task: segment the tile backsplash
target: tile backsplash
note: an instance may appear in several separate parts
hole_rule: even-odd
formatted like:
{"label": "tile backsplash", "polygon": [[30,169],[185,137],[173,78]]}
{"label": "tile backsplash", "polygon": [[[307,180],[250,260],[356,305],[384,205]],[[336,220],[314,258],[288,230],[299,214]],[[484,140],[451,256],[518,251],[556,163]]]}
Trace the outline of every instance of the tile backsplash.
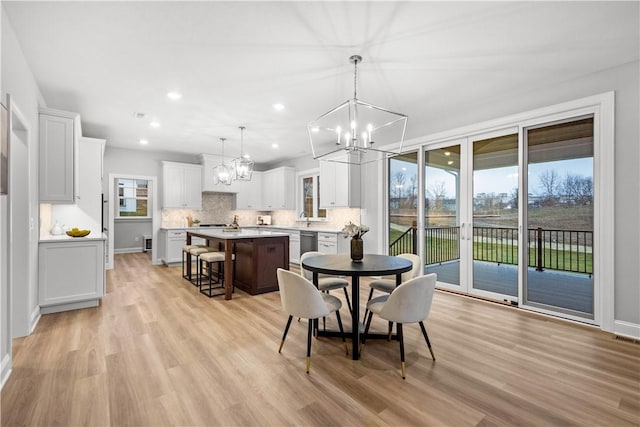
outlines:
{"label": "tile backsplash", "polygon": [[[236,214],[238,218],[238,223],[242,226],[256,225],[257,215],[272,215],[272,225],[289,226],[303,226],[305,223],[304,219],[298,217],[297,213],[293,210],[261,211],[233,210],[235,194],[215,193],[203,193],[203,210],[162,209],[162,227],[186,227],[186,216],[199,219],[203,224],[220,223],[230,224]],[[344,209],[327,209],[327,221],[312,222],[309,228],[341,229],[350,221],[360,224],[360,209],[342,208]]]}

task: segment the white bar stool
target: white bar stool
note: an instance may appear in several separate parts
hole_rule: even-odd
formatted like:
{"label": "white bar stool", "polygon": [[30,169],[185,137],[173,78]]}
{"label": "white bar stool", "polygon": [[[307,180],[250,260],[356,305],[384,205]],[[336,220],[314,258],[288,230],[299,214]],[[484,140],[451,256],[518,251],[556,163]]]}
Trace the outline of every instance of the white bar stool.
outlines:
{"label": "white bar stool", "polygon": [[[224,272],[225,252],[212,251],[210,252],[200,254],[199,259],[198,284],[199,291],[210,298],[216,296],[220,296],[225,294],[224,289],[225,285],[224,280]],[[212,265],[217,262],[217,269],[215,272]],[[206,277],[207,281],[207,286],[205,287],[203,282]],[[232,260],[235,261],[235,255],[232,253]]]}

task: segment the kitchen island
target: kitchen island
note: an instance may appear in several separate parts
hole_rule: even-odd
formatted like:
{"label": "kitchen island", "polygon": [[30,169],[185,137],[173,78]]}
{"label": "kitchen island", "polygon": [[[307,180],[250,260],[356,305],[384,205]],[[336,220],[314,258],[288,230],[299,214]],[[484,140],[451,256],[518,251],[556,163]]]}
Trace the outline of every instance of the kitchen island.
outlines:
{"label": "kitchen island", "polygon": [[[218,229],[208,229],[200,230],[188,229],[185,244],[190,245],[193,237],[198,237],[206,240],[208,246],[225,252],[224,272],[225,294],[226,301],[232,299],[232,283],[239,289],[253,295],[278,290],[277,276],[276,274],[277,268],[289,269],[289,235],[285,233],[263,230],[243,230],[225,231]],[[191,275],[191,256],[187,254],[187,272]],[[233,259],[234,253],[236,266],[234,272]]]}

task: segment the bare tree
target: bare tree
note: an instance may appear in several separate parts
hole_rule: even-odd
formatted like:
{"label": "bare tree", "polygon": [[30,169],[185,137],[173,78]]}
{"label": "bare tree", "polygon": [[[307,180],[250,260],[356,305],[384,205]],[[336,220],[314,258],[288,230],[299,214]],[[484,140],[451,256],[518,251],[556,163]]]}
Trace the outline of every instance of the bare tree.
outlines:
{"label": "bare tree", "polygon": [[402,199],[404,191],[404,186],[406,179],[406,175],[402,172],[397,172],[393,175],[392,184],[392,193],[397,203],[397,207],[402,207]]}
{"label": "bare tree", "polygon": [[585,205],[591,204],[593,192],[592,177],[585,177],[581,175],[567,173],[562,186],[563,192],[565,196],[576,204]]}
{"label": "bare tree", "polygon": [[518,208],[519,198],[519,190],[517,187],[513,189],[511,193],[511,197],[510,201],[512,208],[516,209]]}
{"label": "bare tree", "polygon": [[433,210],[439,211],[443,209],[444,201],[447,193],[446,188],[446,183],[443,181],[436,181],[429,187],[428,192],[429,196],[433,199],[434,203]]}
{"label": "bare tree", "polygon": [[410,178],[409,186],[408,191],[408,199],[409,207],[413,207],[415,206],[415,202],[417,198],[417,176],[413,174]]}
{"label": "bare tree", "polygon": [[541,202],[543,206],[552,206],[557,203],[558,195],[561,186],[560,179],[558,172],[554,169],[547,169],[539,175],[540,185],[542,189],[542,194],[543,198]]}

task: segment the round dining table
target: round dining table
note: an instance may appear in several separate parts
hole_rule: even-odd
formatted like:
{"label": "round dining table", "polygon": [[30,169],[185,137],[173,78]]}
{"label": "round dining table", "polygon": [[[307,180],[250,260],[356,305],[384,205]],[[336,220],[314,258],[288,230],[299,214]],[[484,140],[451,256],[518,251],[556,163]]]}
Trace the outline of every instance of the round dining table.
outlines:
{"label": "round dining table", "polygon": [[[346,276],[351,277],[352,325],[351,333],[352,337],[352,360],[359,360],[360,326],[359,316],[360,288],[360,276],[377,276],[396,275],[396,286],[401,284],[401,274],[412,269],[412,263],[406,259],[392,256],[373,254],[366,254],[360,262],[352,261],[349,254],[328,254],[308,257],[302,263],[303,268],[313,273],[313,282],[317,287],[319,274]],[[321,335],[335,335],[336,331],[323,331]]]}

